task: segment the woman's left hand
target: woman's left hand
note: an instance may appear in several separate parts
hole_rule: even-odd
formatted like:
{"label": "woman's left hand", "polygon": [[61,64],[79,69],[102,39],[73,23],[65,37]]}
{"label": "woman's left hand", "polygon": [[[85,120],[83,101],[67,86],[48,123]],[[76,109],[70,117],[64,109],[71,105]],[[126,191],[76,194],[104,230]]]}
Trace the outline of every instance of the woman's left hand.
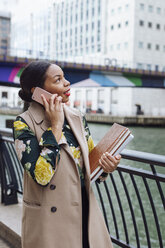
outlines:
{"label": "woman's left hand", "polygon": [[118,164],[120,163],[121,155],[118,155],[120,154],[114,156],[110,155],[111,154],[107,152],[105,153],[101,156],[101,157],[99,161],[99,165],[101,166],[104,171],[104,172],[109,173],[113,172],[117,167]]}

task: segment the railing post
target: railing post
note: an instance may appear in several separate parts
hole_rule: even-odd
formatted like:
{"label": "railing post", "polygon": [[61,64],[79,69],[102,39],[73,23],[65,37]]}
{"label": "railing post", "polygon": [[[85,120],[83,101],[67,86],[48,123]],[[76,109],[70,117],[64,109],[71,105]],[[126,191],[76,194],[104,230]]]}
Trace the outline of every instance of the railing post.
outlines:
{"label": "railing post", "polygon": [[1,135],[0,136],[0,173],[1,191],[1,202],[5,204],[6,205],[14,204],[18,203],[17,192],[17,183],[14,179],[13,181],[13,174],[15,179],[17,179],[16,178],[14,174],[14,171],[12,167],[12,163],[6,147],[2,140]]}

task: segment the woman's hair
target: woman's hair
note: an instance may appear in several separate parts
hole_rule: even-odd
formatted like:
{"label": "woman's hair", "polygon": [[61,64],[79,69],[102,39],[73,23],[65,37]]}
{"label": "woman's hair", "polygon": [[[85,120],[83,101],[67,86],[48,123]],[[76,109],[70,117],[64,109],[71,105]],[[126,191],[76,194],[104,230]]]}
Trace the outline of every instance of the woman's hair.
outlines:
{"label": "woman's hair", "polygon": [[38,87],[43,88],[45,80],[46,80],[46,73],[51,63],[44,61],[36,61],[29,63],[24,69],[20,77],[20,82],[21,90],[19,91],[19,95],[23,101],[31,102],[32,101],[31,97],[32,97],[31,89],[34,87]]}

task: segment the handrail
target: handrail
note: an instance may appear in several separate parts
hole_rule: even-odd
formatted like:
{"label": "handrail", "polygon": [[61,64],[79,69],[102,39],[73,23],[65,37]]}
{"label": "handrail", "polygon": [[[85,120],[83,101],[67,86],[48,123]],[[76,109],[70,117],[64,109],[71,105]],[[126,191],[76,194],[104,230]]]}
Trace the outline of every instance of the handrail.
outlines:
{"label": "handrail", "polygon": [[[120,165],[117,167],[116,171],[109,175],[106,181],[99,184],[97,183],[93,185],[93,188],[96,196],[102,209],[106,224],[113,243],[120,247],[130,248],[141,247],[148,248],[152,247],[157,248],[163,248],[165,245],[165,223],[164,219],[165,201],[165,156],[125,149],[121,152],[122,158]],[[0,129],[0,172],[2,196],[1,203],[8,204],[17,203],[17,193],[23,194],[22,183],[23,169],[16,155],[11,129]]]}

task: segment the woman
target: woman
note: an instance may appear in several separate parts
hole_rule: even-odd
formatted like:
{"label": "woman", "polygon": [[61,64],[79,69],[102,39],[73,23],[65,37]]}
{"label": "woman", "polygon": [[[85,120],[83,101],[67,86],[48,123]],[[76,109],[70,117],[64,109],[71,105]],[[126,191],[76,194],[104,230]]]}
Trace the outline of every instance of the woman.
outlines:
{"label": "woman", "polygon": [[[105,225],[103,217],[95,199],[90,183],[89,175],[90,173],[88,156],[94,145],[85,119],[78,110],[69,108],[66,104],[68,102],[70,93],[70,84],[64,77],[62,69],[57,65],[46,62],[36,61],[27,65],[21,75],[20,79],[21,89],[18,95],[25,101],[31,102],[28,110],[19,116],[14,123],[14,134],[16,150],[19,158],[25,170],[24,177],[23,207],[22,230],[22,248],[89,248],[111,248],[112,246],[110,238]],[[99,182],[104,180],[109,173],[116,169],[121,157],[120,155],[113,157],[107,153],[101,156],[100,163],[104,171],[98,180]],[[35,87],[39,87],[53,94],[49,102],[46,99],[42,94],[43,105],[33,101],[31,97]]]}

